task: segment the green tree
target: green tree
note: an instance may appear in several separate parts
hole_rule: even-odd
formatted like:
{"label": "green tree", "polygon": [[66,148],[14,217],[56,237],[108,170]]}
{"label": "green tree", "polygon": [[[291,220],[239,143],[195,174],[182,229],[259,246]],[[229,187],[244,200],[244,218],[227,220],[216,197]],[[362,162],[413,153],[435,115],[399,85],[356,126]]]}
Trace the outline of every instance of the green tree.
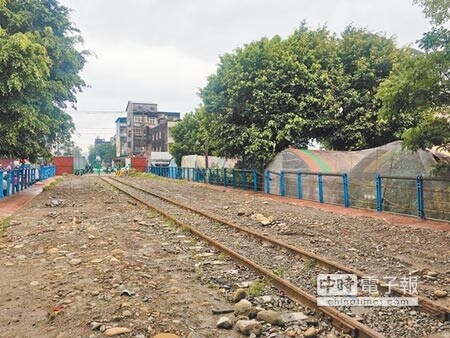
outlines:
{"label": "green tree", "polygon": [[422,0],[416,2],[424,6],[424,11],[435,25],[430,32],[425,33],[419,42],[420,47],[424,49],[425,53],[413,55],[396,67],[388,79],[380,85],[379,96],[383,103],[381,111],[382,116],[389,120],[402,120],[410,122],[410,127],[403,134],[404,145],[408,148],[414,150],[429,148],[439,146],[450,150],[450,31],[443,26],[449,19],[448,9],[450,4],[449,0]]}
{"label": "green tree", "polygon": [[379,83],[386,78],[403,52],[396,47],[394,40],[349,26],[339,39],[323,28],[312,30],[303,24],[287,40],[276,36],[271,39],[263,38],[222,56],[216,73],[210,76],[207,84],[200,93],[207,114],[212,115],[210,137],[220,156],[239,158],[241,166],[261,169],[275,154],[289,146],[306,147],[310,139],[317,139],[330,148],[343,150],[368,148],[396,138],[395,129],[383,121],[379,121],[377,112],[381,102],[373,97]]}
{"label": "green tree", "polygon": [[441,25],[450,20],[450,0],[414,0],[414,3],[419,5],[423,8],[423,12],[427,18],[429,18],[432,24]]}
{"label": "green tree", "polygon": [[96,146],[91,146],[89,147],[89,151],[88,160],[91,164],[95,162],[96,158],[96,156],[100,156],[102,163],[106,164],[107,165],[111,165],[113,157],[114,158],[115,158],[116,150],[116,146],[108,142],[104,142],[104,143],[97,144]]}
{"label": "green tree", "polygon": [[182,156],[194,154],[201,155],[205,155],[207,150],[209,155],[215,146],[208,144],[209,137],[209,123],[208,118],[205,114],[203,106],[199,106],[194,112],[188,113],[184,116],[183,120],[177,123],[172,129],[172,136],[174,140],[174,143],[170,145],[169,151],[176,161],[177,165],[181,165]]}
{"label": "green tree", "polygon": [[284,40],[277,36],[271,39],[264,38],[222,56],[216,73],[209,77],[207,85],[200,92],[207,113],[215,115],[211,125],[211,134],[220,156],[240,159],[240,165],[244,167],[254,167],[260,169],[278,152],[291,144],[306,145],[310,135],[307,123],[311,116],[320,115],[324,111],[334,109],[334,102],[328,98],[333,97],[334,83],[333,61],[336,57],[334,46],[334,40],[325,29],[310,31],[303,25],[289,39]]}
{"label": "green tree", "polygon": [[80,36],[69,20],[69,10],[59,4],[57,0],[0,0],[0,133],[3,137],[0,141],[0,156],[27,158],[34,160],[38,157],[48,157],[50,145],[57,142],[62,143],[70,138],[74,125],[69,115],[63,112],[67,104],[76,103],[76,93],[80,91],[85,84],[79,75],[86,61],[87,51],[79,52],[76,47],[82,41]]}
{"label": "green tree", "polygon": [[378,113],[382,101],[375,97],[380,83],[389,76],[395,64],[407,56],[406,52],[398,48],[394,40],[381,35],[372,33],[366,30],[348,26],[337,43],[337,53],[343,69],[341,89],[335,98],[342,105],[330,115],[322,116],[328,123],[330,127],[321,129],[316,136],[320,142],[330,149],[343,150],[358,150],[382,145],[395,140],[399,138],[404,127],[401,123],[388,123],[380,118]]}

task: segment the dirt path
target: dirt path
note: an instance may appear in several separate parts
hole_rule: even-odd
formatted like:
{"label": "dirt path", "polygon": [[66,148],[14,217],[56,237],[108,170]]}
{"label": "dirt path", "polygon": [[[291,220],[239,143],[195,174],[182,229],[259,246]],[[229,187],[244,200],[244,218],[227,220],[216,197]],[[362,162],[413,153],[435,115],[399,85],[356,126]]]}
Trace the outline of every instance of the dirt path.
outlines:
{"label": "dirt path", "polygon": [[[211,308],[222,308],[227,305],[224,298],[217,295],[217,291],[195,282],[198,276],[194,271],[190,252],[181,246],[197,246],[196,241],[177,233],[160,218],[144,209],[128,202],[126,198],[114,192],[94,178],[65,178],[52,190],[41,194],[15,216],[9,228],[0,238],[0,302],[1,306],[0,327],[0,337],[95,337],[104,335],[99,331],[115,326],[130,328],[133,337],[153,336],[156,332],[171,332],[186,337],[192,329],[209,337],[221,337],[215,328],[215,319],[211,314]],[[232,333],[227,333],[222,336],[233,337]],[[222,267],[232,269],[234,264]]]}
{"label": "dirt path", "polygon": [[[318,337],[341,337],[328,323],[290,300],[247,270],[239,266],[151,211],[137,204],[96,177],[66,177],[50,191],[45,191],[13,216],[9,228],[0,234],[0,338],[46,337],[59,338],[98,337],[115,336],[114,330],[123,330],[116,336],[141,338],[156,337],[158,333],[171,333],[183,338],[244,337],[236,328],[238,319],[248,319],[258,306],[260,310],[273,310],[284,317],[282,326],[275,326],[263,321],[257,322],[257,331],[266,337],[298,337],[308,330],[316,332]],[[248,313],[237,314],[233,299],[240,282],[246,287],[247,298],[252,305]],[[232,330],[215,328],[222,315],[217,312],[226,311]]]}

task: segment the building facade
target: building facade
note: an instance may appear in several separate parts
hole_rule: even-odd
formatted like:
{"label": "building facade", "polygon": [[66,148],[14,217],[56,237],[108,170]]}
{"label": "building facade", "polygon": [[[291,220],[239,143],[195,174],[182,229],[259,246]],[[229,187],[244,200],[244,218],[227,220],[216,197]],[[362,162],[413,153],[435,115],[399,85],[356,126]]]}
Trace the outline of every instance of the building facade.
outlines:
{"label": "building facade", "polygon": [[157,126],[151,128],[147,128],[146,133],[147,131],[147,143],[148,147],[147,149],[153,152],[169,152],[170,146],[173,142],[172,133],[172,129],[179,121],[170,121],[164,118],[159,118]]}
{"label": "building facade", "polygon": [[115,120],[116,126],[116,131],[114,141],[115,141],[116,151],[116,157],[126,157],[127,155],[127,118],[125,117],[120,117]]}
{"label": "building facade", "polygon": [[160,112],[157,108],[157,104],[151,103],[138,103],[129,101],[126,108],[127,117],[126,118],[127,142],[127,155],[143,155],[151,151],[149,140],[149,130],[157,126],[161,120],[175,121],[180,119],[180,112]]}

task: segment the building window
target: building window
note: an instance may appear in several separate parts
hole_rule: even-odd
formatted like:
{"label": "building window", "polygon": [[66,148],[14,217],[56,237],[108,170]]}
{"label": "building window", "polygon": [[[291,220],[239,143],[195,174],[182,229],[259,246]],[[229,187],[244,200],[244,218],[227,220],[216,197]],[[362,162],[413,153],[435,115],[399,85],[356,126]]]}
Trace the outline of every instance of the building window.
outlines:
{"label": "building window", "polygon": [[134,122],[137,123],[141,123],[142,121],[142,116],[140,115],[135,115],[134,118]]}

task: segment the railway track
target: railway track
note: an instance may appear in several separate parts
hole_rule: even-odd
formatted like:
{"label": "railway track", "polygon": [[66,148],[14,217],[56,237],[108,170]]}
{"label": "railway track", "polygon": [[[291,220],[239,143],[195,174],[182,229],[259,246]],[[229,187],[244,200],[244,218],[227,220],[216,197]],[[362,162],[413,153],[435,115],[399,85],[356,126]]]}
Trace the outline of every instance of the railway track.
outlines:
{"label": "railway track", "polygon": [[[317,269],[323,269],[329,272],[342,272],[356,275],[360,277],[365,275],[361,272],[356,270],[326,259],[315,254],[263,235],[202,211],[182,204],[143,188],[128,184],[122,180],[110,177],[104,181],[141,203],[153,209],[184,229],[188,230],[211,245],[230,256],[239,263],[248,267],[269,279],[274,286],[283,291],[291,298],[306,306],[317,310],[329,317],[335,327],[356,337],[384,337],[383,334],[353,318],[343,312],[331,307],[318,307],[309,278],[310,274],[321,273]],[[223,244],[218,241],[226,234],[224,228],[230,228],[239,233],[247,235],[247,242],[251,239],[255,245],[260,247],[264,253],[253,253],[252,261],[247,257],[244,250],[234,243]],[[273,273],[281,267],[288,267],[298,258],[315,262],[319,265],[305,278],[299,278],[294,272],[287,276],[280,277],[280,273]],[[441,320],[449,320],[448,309],[434,303],[427,298],[419,297],[419,308],[424,311]],[[270,268],[264,263],[263,255],[274,248],[281,249],[287,253],[281,258],[269,264]],[[402,290],[392,289],[395,294],[404,296]],[[274,247],[272,248],[260,246],[261,241]],[[277,255],[275,250],[274,257],[281,257]],[[210,237],[204,233],[212,234]],[[221,229],[221,225],[227,226]],[[302,288],[296,286],[302,284]],[[190,225],[195,222],[195,226]]]}

